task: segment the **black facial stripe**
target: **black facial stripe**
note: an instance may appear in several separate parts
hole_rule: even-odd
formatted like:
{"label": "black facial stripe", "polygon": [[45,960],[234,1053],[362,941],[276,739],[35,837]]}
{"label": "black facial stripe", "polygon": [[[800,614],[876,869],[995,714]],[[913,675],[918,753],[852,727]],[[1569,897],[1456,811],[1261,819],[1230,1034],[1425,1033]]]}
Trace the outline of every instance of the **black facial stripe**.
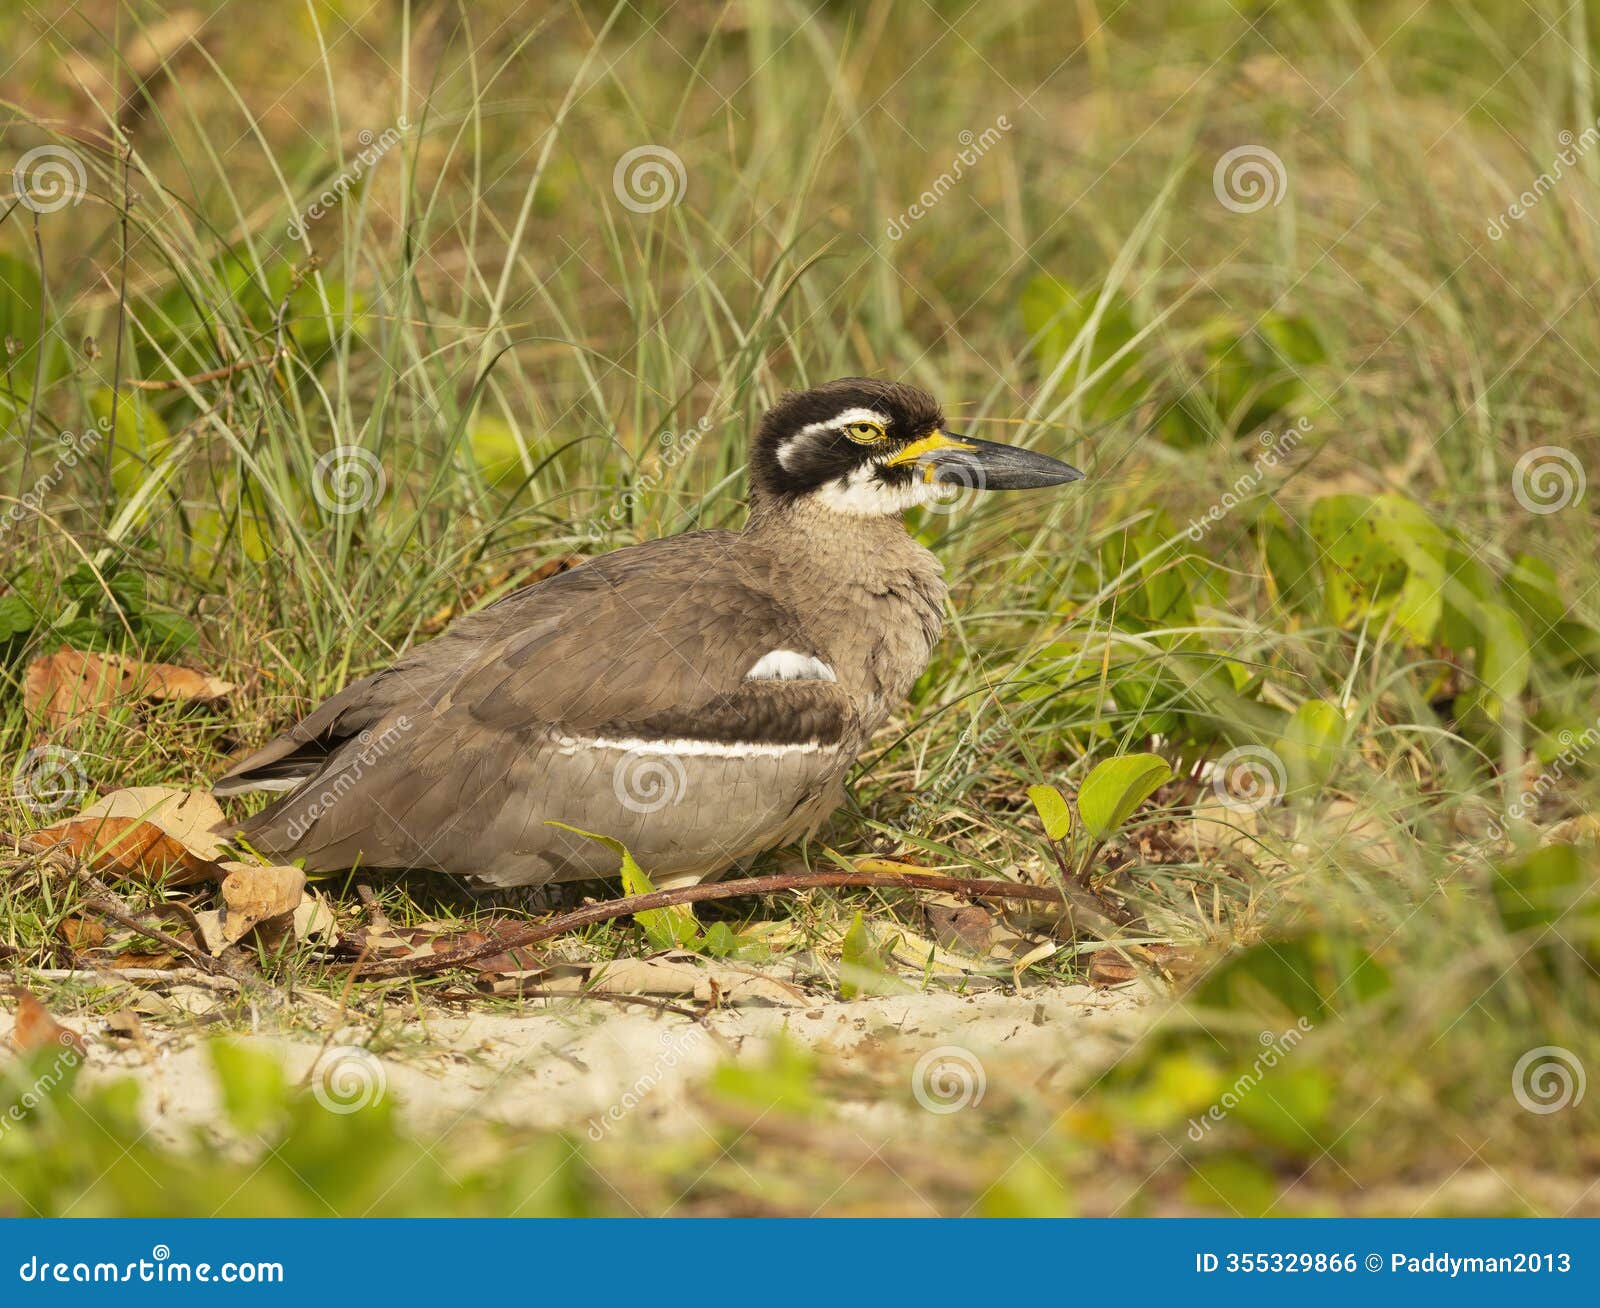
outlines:
{"label": "black facial stripe", "polygon": [[[827,483],[836,481],[869,464],[879,463],[907,443],[943,426],[942,414],[933,398],[917,388],[869,379],[842,379],[803,393],[785,395],[763,419],[752,451],[751,468],[752,492],[759,498],[782,500],[814,492]],[[869,410],[885,418],[886,441],[868,443],[852,441],[843,429],[800,436],[809,427],[838,420],[852,410]],[[911,479],[913,468],[881,468],[876,477],[887,484],[904,485]]]}

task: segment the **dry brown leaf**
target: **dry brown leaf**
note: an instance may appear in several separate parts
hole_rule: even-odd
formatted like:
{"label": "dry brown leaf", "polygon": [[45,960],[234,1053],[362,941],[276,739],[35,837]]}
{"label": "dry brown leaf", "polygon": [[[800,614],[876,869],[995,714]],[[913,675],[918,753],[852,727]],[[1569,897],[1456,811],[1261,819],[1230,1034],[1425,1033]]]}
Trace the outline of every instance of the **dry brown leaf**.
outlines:
{"label": "dry brown leaf", "polygon": [[138,1014],[130,1008],[124,1008],[106,1019],[104,1026],[105,1033],[117,1039],[140,1044],[145,1044],[143,1026]]}
{"label": "dry brown leaf", "polygon": [[61,921],[56,928],[57,932],[74,952],[81,952],[97,947],[103,943],[107,933],[105,928],[101,923],[78,916],[69,916]]}
{"label": "dry brown leaf", "polygon": [[336,916],[324,897],[316,890],[307,890],[293,915],[292,928],[297,940],[319,940],[326,946],[330,948],[340,943]]}
{"label": "dry brown leaf", "polygon": [[226,874],[216,859],[224,847],[211,828],[223,822],[221,809],[211,795],[156,787],[142,787],[112,792],[76,815],[33,833],[30,839],[45,847],[61,847],[90,864],[94,871],[148,882],[163,879],[177,887],[221,878]]}
{"label": "dry brown leaf", "polygon": [[81,1037],[55,1020],[42,1004],[29,992],[16,986],[12,991],[18,1005],[11,1043],[19,1053],[27,1053],[50,1046],[73,1052],[80,1058],[86,1055],[86,1047]]}
{"label": "dry brown leaf", "polygon": [[179,961],[173,954],[166,952],[151,952],[125,951],[114,956],[107,965],[112,970],[144,970],[167,971],[179,967]]}
{"label": "dry brown leaf", "polygon": [[1135,980],[1138,974],[1137,970],[1131,962],[1110,950],[1100,950],[1095,953],[1089,967],[1088,978],[1092,985],[1104,987],[1122,984]]}
{"label": "dry brown leaf", "polygon": [[211,957],[218,957],[225,951],[231,942],[227,939],[224,929],[224,912],[220,910],[199,910],[194,915],[202,937],[200,943]]}
{"label": "dry brown leaf", "polygon": [[303,869],[287,866],[256,866],[226,861],[222,865],[228,874],[222,885],[222,897],[225,905],[222,924],[224,940],[235,943],[257,925],[293,914],[300,907],[305,890],[306,880]]}
{"label": "dry brown leaf", "polygon": [[932,902],[925,905],[925,914],[934,940],[946,949],[964,950],[981,955],[987,955],[994,936],[995,922],[992,914],[982,906],[969,904],[949,904]]}
{"label": "dry brown leaf", "polygon": [[144,662],[116,654],[97,654],[68,648],[34,660],[25,671],[23,688],[24,706],[31,712],[42,712],[53,729],[69,728],[81,718],[118,703],[169,700],[203,702],[219,700],[237,688],[226,681],[177,665]]}

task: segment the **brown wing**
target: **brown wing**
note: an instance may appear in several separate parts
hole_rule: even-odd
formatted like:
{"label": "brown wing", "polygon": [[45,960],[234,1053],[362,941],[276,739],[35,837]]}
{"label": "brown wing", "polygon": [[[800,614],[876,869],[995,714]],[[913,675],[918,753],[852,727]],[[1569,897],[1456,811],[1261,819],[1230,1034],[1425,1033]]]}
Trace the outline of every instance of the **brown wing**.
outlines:
{"label": "brown wing", "polygon": [[440,727],[412,738],[419,756],[445,738],[459,742],[465,733],[523,733],[557,726],[573,735],[645,733],[716,740],[838,739],[852,717],[846,696],[833,683],[744,682],[744,674],[775,647],[816,655],[791,613],[770,595],[770,562],[731,532],[702,532],[626,548],[540,582],[454,624],[445,634],[346,689],[217,781],[218,794],[292,785],[318,772],[342,745],[403,715],[410,723]]}

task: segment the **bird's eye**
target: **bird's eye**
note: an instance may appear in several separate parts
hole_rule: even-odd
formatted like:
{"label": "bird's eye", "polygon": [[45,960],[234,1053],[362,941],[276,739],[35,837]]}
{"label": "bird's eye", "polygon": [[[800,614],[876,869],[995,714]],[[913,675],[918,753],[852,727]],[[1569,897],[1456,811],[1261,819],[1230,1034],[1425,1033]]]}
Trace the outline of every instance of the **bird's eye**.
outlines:
{"label": "bird's eye", "polygon": [[856,443],[863,444],[874,444],[882,441],[887,437],[884,428],[875,422],[867,421],[857,421],[849,424],[845,429],[845,433],[849,439]]}

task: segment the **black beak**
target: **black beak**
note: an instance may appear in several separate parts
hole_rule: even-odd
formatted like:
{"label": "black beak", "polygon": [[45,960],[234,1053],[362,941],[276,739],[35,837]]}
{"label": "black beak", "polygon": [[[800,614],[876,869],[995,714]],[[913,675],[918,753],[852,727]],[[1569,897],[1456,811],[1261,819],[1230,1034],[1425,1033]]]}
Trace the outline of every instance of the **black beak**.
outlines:
{"label": "black beak", "polygon": [[890,463],[914,462],[929,482],[958,485],[972,489],[1003,490],[1033,489],[1068,483],[1083,479],[1083,472],[1059,460],[1024,449],[953,433],[941,433],[905,448]]}

